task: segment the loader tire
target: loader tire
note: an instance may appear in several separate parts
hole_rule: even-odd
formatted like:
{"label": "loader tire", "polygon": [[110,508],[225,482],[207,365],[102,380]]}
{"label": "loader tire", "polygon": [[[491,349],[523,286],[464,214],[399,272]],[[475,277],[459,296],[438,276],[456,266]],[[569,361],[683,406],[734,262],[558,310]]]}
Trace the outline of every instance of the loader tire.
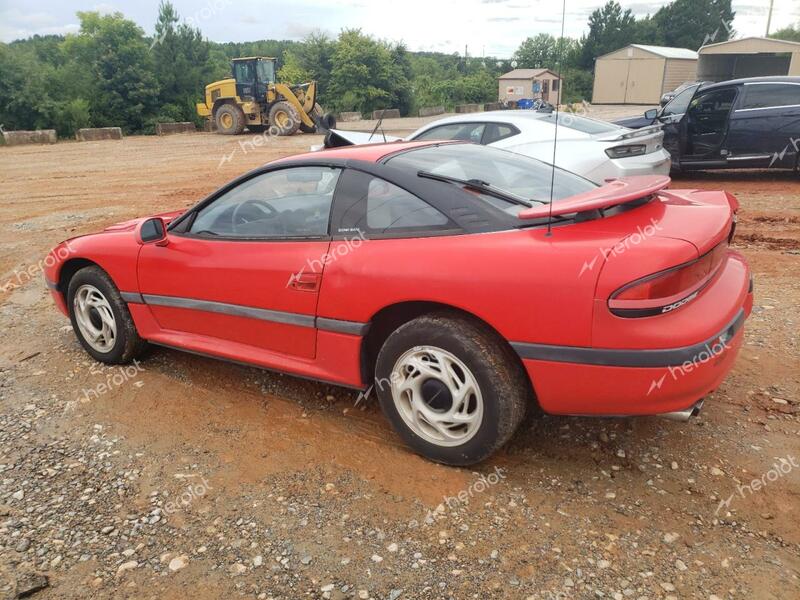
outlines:
{"label": "loader tire", "polygon": [[243,112],[240,107],[230,104],[224,104],[215,111],[215,120],[218,132],[227,135],[239,135],[244,131],[245,125],[245,117]]}
{"label": "loader tire", "polygon": [[280,136],[289,136],[295,134],[299,129],[301,121],[297,112],[292,105],[285,101],[281,101],[274,104],[271,108],[269,114],[269,122],[271,131]]}
{"label": "loader tire", "polygon": [[[316,102],[314,106],[309,114],[310,118],[316,123],[318,118],[319,120],[323,115],[322,107]],[[305,124],[301,122],[299,128],[304,133],[315,133],[317,129],[316,125],[310,127]]]}

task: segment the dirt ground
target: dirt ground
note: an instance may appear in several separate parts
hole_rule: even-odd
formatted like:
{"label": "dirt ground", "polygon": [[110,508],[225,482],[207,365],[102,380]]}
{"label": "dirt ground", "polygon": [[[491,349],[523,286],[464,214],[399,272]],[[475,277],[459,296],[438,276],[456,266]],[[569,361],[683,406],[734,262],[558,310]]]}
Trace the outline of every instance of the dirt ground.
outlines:
{"label": "dirt ground", "polygon": [[391,431],[374,402],[354,408],[356,393],[158,348],[125,372],[92,363],[45,291],[38,265],[56,242],[135,216],[189,206],[234,176],[269,160],[308,149],[320,136],[298,136],[254,146],[254,138],[196,134],[163,138],[135,137],[114,141],[0,148],[0,333],[0,598],[50,583],[35,598],[367,598],[398,600],[422,598],[638,598],[800,599],[800,360],[800,178],[781,172],[708,173],[675,180],[673,187],[726,189],[742,202],[736,246],[748,257],[756,278],[756,307],[746,326],[746,341],[733,373],[708,400],[700,417],[686,424],[651,418],[623,419],[532,417],[507,448],[473,470],[442,467],[411,454]]}

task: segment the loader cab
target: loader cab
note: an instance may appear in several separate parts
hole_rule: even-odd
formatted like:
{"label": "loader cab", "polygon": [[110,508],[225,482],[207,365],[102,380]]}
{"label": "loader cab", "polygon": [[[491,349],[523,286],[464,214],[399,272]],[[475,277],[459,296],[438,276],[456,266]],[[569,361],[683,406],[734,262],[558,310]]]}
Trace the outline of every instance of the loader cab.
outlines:
{"label": "loader cab", "polygon": [[266,96],[268,87],[275,83],[276,59],[267,57],[248,57],[233,59],[231,64],[233,76],[236,82],[236,93],[243,101],[254,100],[263,102]]}

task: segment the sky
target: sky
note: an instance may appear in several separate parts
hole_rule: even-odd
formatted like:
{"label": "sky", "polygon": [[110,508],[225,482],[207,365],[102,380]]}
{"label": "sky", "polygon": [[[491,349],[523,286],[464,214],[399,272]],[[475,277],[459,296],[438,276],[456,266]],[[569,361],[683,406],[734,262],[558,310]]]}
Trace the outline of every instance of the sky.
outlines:
{"label": "sky", "polygon": [[[411,51],[425,50],[463,53],[467,45],[470,56],[491,56],[508,59],[524,38],[540,33],[548,33],[558,36],[561,32],[561,5],[555,0],[403,0],[398,6],[388,0],[346,0],[342,1],[304,0],[172,0],[181,18],[199,28],[208,39],[219,42],[267,39],[301,39],[313,31],[321,31],[335,37],[342,28],[357,28],[378,38],[404,42]],[[0,0],[0,41],[6,42],[36,34],[64,34],[78,32],[77,11],[120,12],[140,25],[147,34],[152,34],[158,10],[158,0],[116,0],[76,2],[61,0]],[[733,24],[737,37],[765,35],[769,0],[734,0],[735,19]],[[586,32],[588,15],[606,0],[566,0],[565,36],[577,37]],[[771,31],[800,22],[800,0],[774,0]],[[653,13],[668,1],[621,0],[620,4],[640,17]]]}

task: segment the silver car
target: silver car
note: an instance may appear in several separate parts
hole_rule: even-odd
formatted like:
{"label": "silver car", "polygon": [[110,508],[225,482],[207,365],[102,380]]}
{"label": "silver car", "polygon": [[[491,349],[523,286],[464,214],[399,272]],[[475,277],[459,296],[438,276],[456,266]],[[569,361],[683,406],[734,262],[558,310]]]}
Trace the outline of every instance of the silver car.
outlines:
{"label": "silver car", "polygon": [[[634,130],[610,123],[568,113],[545,113],[529,111],[496,111],[448,117],[425,125],[405,139],[412,140],[465,140],[497,147],[535,158],[580,175],[598,184],[603,184],[608,179],[634,175],[669,174],[671,166],[670,154],[663,148],[663,134],[660,125]],[[557,153],[552,152],[557,129]]]}

